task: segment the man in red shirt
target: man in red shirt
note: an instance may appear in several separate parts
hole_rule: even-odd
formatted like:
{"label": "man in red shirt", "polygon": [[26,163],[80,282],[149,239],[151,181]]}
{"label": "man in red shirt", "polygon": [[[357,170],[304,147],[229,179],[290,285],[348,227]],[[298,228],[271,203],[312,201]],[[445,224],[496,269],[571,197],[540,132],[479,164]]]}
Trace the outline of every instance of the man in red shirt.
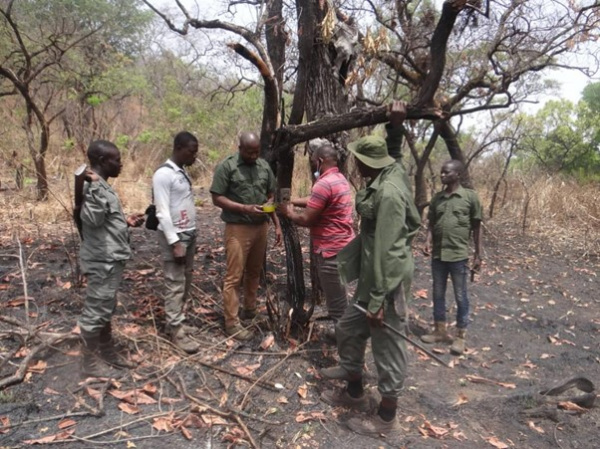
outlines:
{"label": "man in red shirt", "polygon": [[[312,189],[311,196],[279,205],[278,212],[300,226],[309,227],[314,251],[317,255],[318,261],[318,275],[325,297],[329,315],[335,323],[342,316],[347,306],[347,298],[345,286],[341,282],[338,272],[337,263],[337,255],[354,237],[352,213],[353,209],[353,203],[350,186],[347,180],[337,167],[338,158],[336,149],[329,143],[325,143],[314,150],[311,159],[311,165],[315,171],[316,181]],[[306,207],[300,214],[294,210],[294,206]]]}

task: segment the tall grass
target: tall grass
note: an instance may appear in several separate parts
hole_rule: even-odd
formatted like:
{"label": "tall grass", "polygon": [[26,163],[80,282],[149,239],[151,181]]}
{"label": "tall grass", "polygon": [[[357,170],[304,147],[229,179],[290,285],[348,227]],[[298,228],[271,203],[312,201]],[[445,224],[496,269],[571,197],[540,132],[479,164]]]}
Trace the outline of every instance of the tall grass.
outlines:
{"label": "tall grass", "polygon": [[[500,189],[493,218],[487,218],[493,188],[497,175],[496,171],[484,166],[478,166],[473,173],[474,182],[484,205],[487,229],[496,234],[508,232],[525,234],[534,237],[559,250],[568,249],[583,257],[600,255],[600,184],[583,185],[562,176],[549,176],[540,172],[525,173],[512,172]],[[50,184],[50,199],[46,202],[35,202],[35,186],[31,182],[21,191],[15,190],[11,171],[6,165],[1,172],[4,190],[0,196],[0,207],[3,211],[0,220],[1,227],[10,232],[17,231],[42,235],[51,228],[58,232],[68,232],[73,230],[71,223],[73,183],[73,171],[85,159],[81,156],[61,159],[57,157],[50,161],[48,168]],[[119,177],[110,181],[119,195],[126,213],[143,212],[151,200],[151,177],[154,169],[163,162],[166,152],[157,150],[145,152],[148,157],[144,158],[138,153],[134,157],[125,152],[123,171]],[[309,195],[312,185],[312,180],[308,160],[302,149],[297,149],[291,196],[298,197]],[[207,159],[191,168],[195,187],[204,189],[207,195],[216,162]]]}

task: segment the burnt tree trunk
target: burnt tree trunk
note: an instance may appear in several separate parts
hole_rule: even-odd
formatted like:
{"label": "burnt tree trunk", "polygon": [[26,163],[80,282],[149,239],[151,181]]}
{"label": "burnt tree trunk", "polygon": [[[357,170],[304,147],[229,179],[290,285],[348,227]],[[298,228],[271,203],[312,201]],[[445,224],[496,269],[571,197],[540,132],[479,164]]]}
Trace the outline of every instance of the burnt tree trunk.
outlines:
{"label": "burnt tree trunk", "polygon": [[[333,64],[333,49],[324,42],[319,28],[314,29],[312,50],[310,54],[307,89],[306,93],[306,118],[309,122],[317,120],[329,115],[336,115],[349,111],[347,97],[344,86],[340,83],[340,78]],[[318,257],[312,250],[311,243],[310,262],[310,277],[313,303],[321,303],[323,299],[323,294],[318,275]],[[318,24],[322,23],[329,7],[327,3],[311,0],[312,7],[309,11],[313,17],[309,19]],[[344,167],[346,158],[343,152],[346,145],[345,132],[340,134],[326,136],[331,142],[335,144],[341,154],[339,158],[340,166]]]}
{"label": "burnt tree trunk", "polygon": [[468,167],[466,158],[462,150],[458,141],[456,132],[452,126],[448,121],[444,120],[445,121],[438,121],[435,125],[437,130],[444,141],[451,158],[459,161],[463,163],[464,167],[463,173],[461,179],[461,186],[473,189],[473,186]]}
{"label": "burnt tree trunk", "polygon": [[[36,197],[38,201],[44,201],[48,200],[49,192],[49,188],[46,169],[45,158],[49,145],[49,127],[42,112],[26,97],[27,105],[27,116],[24,124],[24,128],[27,138],[29,151],[34,164],[36,179]],[[35,131],[36,126],[35,123],[36,120],[40,129],[39,134],[39,142],[36,142]]]}
{"label": "burnt tree trunk", "polygon": [[431,153],[433,150],[437,141],[439,134],[435,128],[428,142],[426,147],[421,155],[419,154],[414,141],[414,137],[405,132],[406,139],[412,156],[415,162],[415,183],[414,200],[420,215],[422,216],[424,209],[429,205],[427,187],[425,172]]}
{"label": "burnt tree trunk", "polygon": [[[273,167],[277,178],[278,191],[276,197],[277,202],[281,201],[280,192],[282,188],[291,189],[294,166],[294,157],[293,146],[288,144],[278,145],[278,136],[274,131],[284,124],[284,110],[282,102],[283,70],[285,59],[285,49],[287,38],[283,16],[283,0],[275,0],[270,3],[266,31],[267,48],[277,83],[277,104],[270,107],[277,106],[278,113],[269,115],[270,120],[274,120],[276,126],[265,125],[264,120],[261,136],[265,155]],[[288,294],[285,299],[288,305],[293,311],[291,318],[293,322],[302,326],[307,322],[310,314],[305,312],[304,307],[306,292],[305,287],[301,246],[297,231],[292,221],[280,216],[279,218],[282,230],[284,246],[286,253],[287,287]],[[292,124],[301,124],[304,113],[304,91],[305,83],[300,69],[298,76],[291,114],[288,121]],[[299,57],[302,58],[302,50]],[[298,9],[302,9],[301,4]]]}
{"label": "burnt tree trunk", "polygon": [[505,162],[501,175],[495,184],[489,208],[489,219],[493,218],[494,211],[499,190],[502,183],[505,179],[512,157],[514,153],[515,146],[511,145],[510,149]]}

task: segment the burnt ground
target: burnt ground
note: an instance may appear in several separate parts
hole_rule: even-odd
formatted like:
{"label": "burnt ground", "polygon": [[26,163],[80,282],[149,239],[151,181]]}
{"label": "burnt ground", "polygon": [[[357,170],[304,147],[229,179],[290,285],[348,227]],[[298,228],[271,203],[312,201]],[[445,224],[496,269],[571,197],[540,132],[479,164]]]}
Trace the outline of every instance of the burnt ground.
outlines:
{"label": "burnt ground", "polygon": [[[327,335],[331,323],[320,319],[301,335],[277,336],[271,344],[266,324],[256,325],[257,337],[247,344],[232,341],[223,334],[219,291],[223,274],[222,226],[215,207],[199,207],[199,235],[195,284],[188,310],[204,350],[190,357],[176,351],[162,338],[161,269],[154,232],[143,229],[132,230],[133,260],[129,262],[114,321],[119,341],[130,349],[140,366],[112,383],[80,379],[78,336],[72,333],[85,293],[74,277],[76,242],[68,222],[21,232],[20,239],[27,258],[27,281],[30,330],[16,324],[25,322],[24,285],[18,265],[18,242],[5,232],[0,235],[0,383],[17,372],[24,380],[0,390],[0,448],[24,447],[37,442],[69,447],[160,448],[249,447],[251,437],[256,447],[313,448],[347,447],[470,448],[591,448],[600,447],[600,412],[598,407],[577,410],[564,398],[560,409],[555,403],[545,404],[536,392],[576,376],[584,376],[596,384],[600,383],[600,262],[553,250],[541,240],[487,230],[485,244],[485,267],[480,277],[470,285],[472,320],[467,339],[469,350],[463,357],[451,357],[445,344],[431,347],[453,366],[446,369],[410,347],[410,364],[398,413],[404,432],[400,439],[372,439],[351,433],[343,424],[353,412],[331,407],[319,401],[320,392],[334,384],[318,378],[317,369],[336,364],[336,351]],[[426,331],[431,319],[430,272],[427,260],[418,251],[422,241],[415,242],[417,264],[411,313],[411,332],[414,339]],[[271,247],[268,254],[267,286],[261,288],[261,297],[285,297],[282,249]],[[368,359],[366,381],[371,387],[377,383],[372,359]],[[450,287],[447,298],[450,317],[455,313]],[[39,344],[53,337],[57,342],[45,348]],[[316,318],[325,315],[317,306]]]}

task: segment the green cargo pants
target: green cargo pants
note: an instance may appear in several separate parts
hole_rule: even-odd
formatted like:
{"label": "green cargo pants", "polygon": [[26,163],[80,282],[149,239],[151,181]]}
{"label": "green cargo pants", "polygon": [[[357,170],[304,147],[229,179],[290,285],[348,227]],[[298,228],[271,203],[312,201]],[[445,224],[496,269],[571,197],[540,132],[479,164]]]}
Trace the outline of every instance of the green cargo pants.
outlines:
{"label": "green cargo pants", "polygon": [[[378,374],[378,389],[382,397],[391,398],[398,398],[404,382],[407,364],[407,355],[405,342],[386,327],[370,327],[364,313],[358,310],[350,304],[336,326],[336,336],[341,367],[350,373],[361,373],[364,365],[367,340],[371,338],[372,352]],[[401,332],[405,332],[406,324],[406,305],[403,284],[387,297],[384,303],[384,322]],[[366,308],[366,304],[360,304]]]}
{"label": "green cargo pants", "polygon": [[87,287],[83,310],[78,322],[80,328],[82,332],[88,335],[97,335],[105,325],[109,322],[116,308],[116,295],[121,282],[126,261],[105,262],[89,261],[81,260],[82,270],[87,277]]}

